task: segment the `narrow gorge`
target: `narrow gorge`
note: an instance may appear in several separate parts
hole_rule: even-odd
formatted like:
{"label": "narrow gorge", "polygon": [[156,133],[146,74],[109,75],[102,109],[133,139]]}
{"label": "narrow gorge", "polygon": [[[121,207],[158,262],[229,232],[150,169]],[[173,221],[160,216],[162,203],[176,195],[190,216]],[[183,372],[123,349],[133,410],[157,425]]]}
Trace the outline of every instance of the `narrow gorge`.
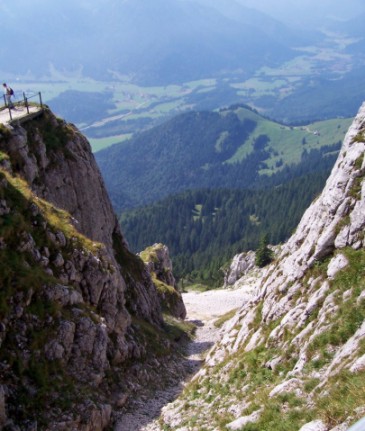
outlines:
{"label": "narrow gorge", "polygon": [[[226,309],[222,298],[217,313],[210,316],[209,324],[221,316],[213,339],[205,338],[204,343],[210,350],[203,364],[195,357],[194,378],[187,380],[189,357],[183,346],[195,346],[186,339],[193,328],[185,321],[186,309],[175,282],[167,250],[162,244],[155,244],[137,256],[131,252],[120,228],[87,140],[75,127],[56,117],[47,109],[40,117],[19,125],[0,127],[0,429],[11,431],[60,430],[88,431],[111,430],[128,431],[127,415],[137,415],[136,402],[143,408],[153,397],[174,385],[178,389],[146,421],[130,419],[140,430],[169,431],[344,431],[365,413],[365,180],[365,103],[360,109],[347,134],[337,161],[322,193],[307,210],[293,236],[276,250],[274,262],[260,271],[244,264],[250,272],[242,277],[237,267],[225,279],[234,285],[224,291],[225,297],[232,296]],[[220,291],[199,295],[203,314],[208,310],[209,299]],[[195,313],[196,324],[206,319]]]}
{"label": "narrow gorge", "polygon": [[[243,301],[234,317],[225,323],[219,340],[209,353],[204,367],[197,374],[178,400],[163,410],[160,429],[208,431],[216,430],[269,431],[344,431],[365,414],[365,254],[364,250],[365,242],[365,103],[360,109],[347,134],[337,161],[322,193],[306,211],[295,233],[281,248],[276,258],[257,281],[250,300]],[[235,283],[245,283],[243,278]]]}

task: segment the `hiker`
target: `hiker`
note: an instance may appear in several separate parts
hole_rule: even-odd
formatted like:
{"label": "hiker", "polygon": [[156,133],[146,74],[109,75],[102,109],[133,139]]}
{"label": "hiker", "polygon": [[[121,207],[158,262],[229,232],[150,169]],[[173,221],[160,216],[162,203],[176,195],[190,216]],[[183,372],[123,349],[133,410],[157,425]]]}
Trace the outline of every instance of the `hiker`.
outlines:
{"label": "hiker", "polygon": [[5,99],[6,99],[6,103],[9,108],[10,109],[14,109],[14,107],[13,103],[11,99],[14,94],[13,90],[5,83],[3,83]]}

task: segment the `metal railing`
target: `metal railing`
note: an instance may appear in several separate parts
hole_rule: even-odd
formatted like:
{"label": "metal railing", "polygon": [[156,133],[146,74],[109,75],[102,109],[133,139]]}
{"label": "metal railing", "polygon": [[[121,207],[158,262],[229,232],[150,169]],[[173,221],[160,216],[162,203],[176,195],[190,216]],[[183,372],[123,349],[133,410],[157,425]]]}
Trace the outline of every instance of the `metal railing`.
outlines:
{"label": "metal railing", "polygon": [[[9,113],[10,121],[14,120],[13,119],[12,112],[12,108],[15,106],[23,106],[27,109],[27,114],[31,114],[29,109],[31,105],[31,103],[35,103],[35,104],[40,106],[41,110],[43,109],[43,104],[42,99],[41,92],[30,94],[32,95],[26,95],[24,91],[23,94],[23,100],[16,101],[11,103],[11,104],[7,103],[7,99],[5,93],[3,96],[5,109],[8,109]],[[39,102],[33,102],[29,103],[29,100],[33,98],[38,98]]]}

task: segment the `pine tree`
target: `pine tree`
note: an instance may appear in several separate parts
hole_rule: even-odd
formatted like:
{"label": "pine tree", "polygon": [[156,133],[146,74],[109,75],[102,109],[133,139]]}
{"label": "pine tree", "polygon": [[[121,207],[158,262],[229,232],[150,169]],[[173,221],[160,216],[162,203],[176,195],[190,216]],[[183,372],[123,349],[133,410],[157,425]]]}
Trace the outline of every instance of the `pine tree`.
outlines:
{"label": "pine tree", "polygon": [[265,266],[271,262],[273,258],[273,254],[272,250],[268,247],[268,235],[266,234],[261,237],[261,238],[258,249],[256,251],[255,264],[259,267],[261,268]]}

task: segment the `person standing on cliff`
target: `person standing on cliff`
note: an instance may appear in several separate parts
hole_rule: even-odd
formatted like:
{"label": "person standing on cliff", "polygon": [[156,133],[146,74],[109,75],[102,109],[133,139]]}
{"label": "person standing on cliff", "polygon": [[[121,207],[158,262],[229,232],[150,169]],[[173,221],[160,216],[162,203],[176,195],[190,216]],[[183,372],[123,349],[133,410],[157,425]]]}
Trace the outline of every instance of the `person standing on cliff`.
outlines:
{"label": "person standing on cliff", "polygon": [[14,109],[14,107],[13,103],[11,99],[14,94],[13,90],[5,83],[3,83],[5,99],[6,99],[6,103],[9,108],[10,109]]}

